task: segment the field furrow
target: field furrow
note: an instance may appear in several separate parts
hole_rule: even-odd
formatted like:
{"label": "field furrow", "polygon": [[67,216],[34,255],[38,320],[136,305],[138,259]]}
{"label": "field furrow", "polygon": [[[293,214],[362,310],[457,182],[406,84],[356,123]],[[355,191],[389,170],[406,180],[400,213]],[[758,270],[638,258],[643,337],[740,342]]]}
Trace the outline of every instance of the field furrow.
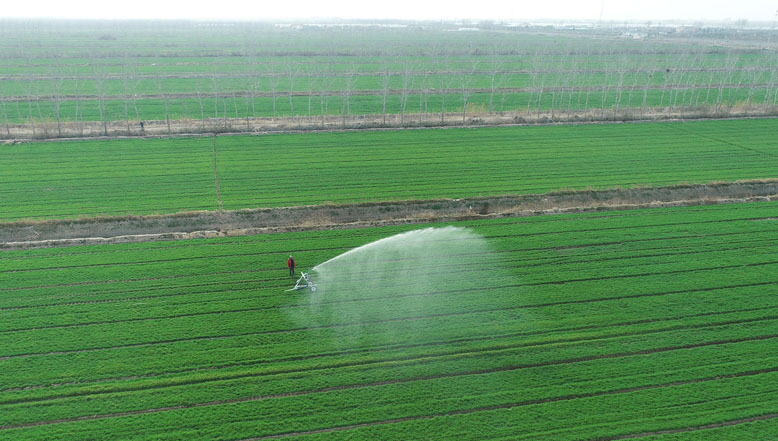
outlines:
{"label": "field furrow", "polygon": [[[0,275],[5,284],[0,292],[0,369],[14,374],[0,379],[0,439],[86,438],[109,430],[116,438],[211,439],[230,432],[229,439],[380,437],[402,430],[409,439],[449,438],[475,424],[484,429],[477,438],[575,439],[583,423],[592,439],[649,438],[719,430],[730,439],[753,422],[773,434],[769,416],[778,408],[773,392],[778,360],[770,349],[778,342],[775,259],[777,205],[766,202],[467,221],[456,224],[477,233],[487,248],[469,247],[449,253],[451,260],[426,261],[422,253],[377,261],[391,285],[370,284],[372,266],[349,267],[349,277],[319,298],[309,291],[285,292],[293,281],[282,264],[290,252],[307,268],[371,241],[418,228],[409,225],[338,231],[315,231],[232,238],[2,251]],[[432,240],[430,247],[457,247],[458,240]],[[408,272],[430,276],[430,287],[404,275]],[[540,414],[556,428],[537,422]]]}

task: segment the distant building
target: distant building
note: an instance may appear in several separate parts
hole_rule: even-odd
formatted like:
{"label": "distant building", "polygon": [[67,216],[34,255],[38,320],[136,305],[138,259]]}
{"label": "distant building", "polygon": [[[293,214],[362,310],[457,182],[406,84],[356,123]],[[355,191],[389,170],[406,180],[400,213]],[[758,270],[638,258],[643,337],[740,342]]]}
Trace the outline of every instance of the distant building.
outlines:
{"label": "distant building", "polygon": [[676,26],[675,31],[677,33],[694,33],[698,30],[697,26],[691,25],[678,25],[680,26]]}
{"label": "distant building", "polygon": [[625,32],[621,34],[622,37],[626,38],[639,39],[637,40],[647,38],[648,34],[644,33],[632,32]]}
{"label": "distant building", "polygon": [[365,28],[408,28],[408,25],[404,24],[384,23],[304,23],[298,24],[280,23],[273,25],[277,28],[290,28],[300,30],[305,28],[338,29]]}

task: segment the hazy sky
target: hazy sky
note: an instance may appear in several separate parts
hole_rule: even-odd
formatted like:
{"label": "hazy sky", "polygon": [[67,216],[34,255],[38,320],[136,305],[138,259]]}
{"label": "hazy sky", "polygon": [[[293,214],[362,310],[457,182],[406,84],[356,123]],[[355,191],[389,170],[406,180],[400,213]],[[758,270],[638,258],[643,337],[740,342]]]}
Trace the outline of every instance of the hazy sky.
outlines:
{"label": "hazy sky", "polygon": [[151,0],[118,1],[108,0],[8,0],[0,9],[0,17],[114,18],[143,18],[228,19],[259,20],[265,19],[335,17],[354,19],[366,18],[429,19],[455,19],[460,18],[509,20],[562,19],[598,20],[602,12],[602,20],[705,20],[746,19],[750,21],[772,22],[778,9],[778,0],[604,0],[543,0],[539,1],[501,0],[459,0],[437,1],[413,0],[225,0],[189,0],[185,1]]}

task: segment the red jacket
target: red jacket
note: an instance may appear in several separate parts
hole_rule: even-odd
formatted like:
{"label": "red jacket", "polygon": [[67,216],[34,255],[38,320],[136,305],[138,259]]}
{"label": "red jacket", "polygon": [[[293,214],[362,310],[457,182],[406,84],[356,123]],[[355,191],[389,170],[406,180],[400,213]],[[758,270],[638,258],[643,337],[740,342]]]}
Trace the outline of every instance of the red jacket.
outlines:
{"label": "red jacket", "polygon": [[288,266],[289,268],[293,268],[295,265],[294,259],[293,258],[289,258],[288,261]]}

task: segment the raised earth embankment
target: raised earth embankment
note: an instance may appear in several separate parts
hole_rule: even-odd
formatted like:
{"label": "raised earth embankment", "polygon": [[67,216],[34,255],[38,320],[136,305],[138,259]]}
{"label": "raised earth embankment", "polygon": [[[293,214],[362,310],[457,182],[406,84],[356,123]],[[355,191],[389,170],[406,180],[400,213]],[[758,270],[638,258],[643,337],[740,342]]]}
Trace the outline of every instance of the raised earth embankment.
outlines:
{"label": "raised earth embankment", "polygon": [[602,190],[567,191],[542,194],[453,199],[420,200],[333,205],[321,205],[256,209],[186,212],[164,215],[109,217],[69,220],[57,220],[18,222],[0,224],[0,248],[23,248],[183,239],[256,234],[289,231],[344,228],[364,226],[430,222],[439,222],[507,216],[521,216],[602,210],[629,209],[665,206],[681,206],[778,200],[778,180],[753,180],[736,182]]}

